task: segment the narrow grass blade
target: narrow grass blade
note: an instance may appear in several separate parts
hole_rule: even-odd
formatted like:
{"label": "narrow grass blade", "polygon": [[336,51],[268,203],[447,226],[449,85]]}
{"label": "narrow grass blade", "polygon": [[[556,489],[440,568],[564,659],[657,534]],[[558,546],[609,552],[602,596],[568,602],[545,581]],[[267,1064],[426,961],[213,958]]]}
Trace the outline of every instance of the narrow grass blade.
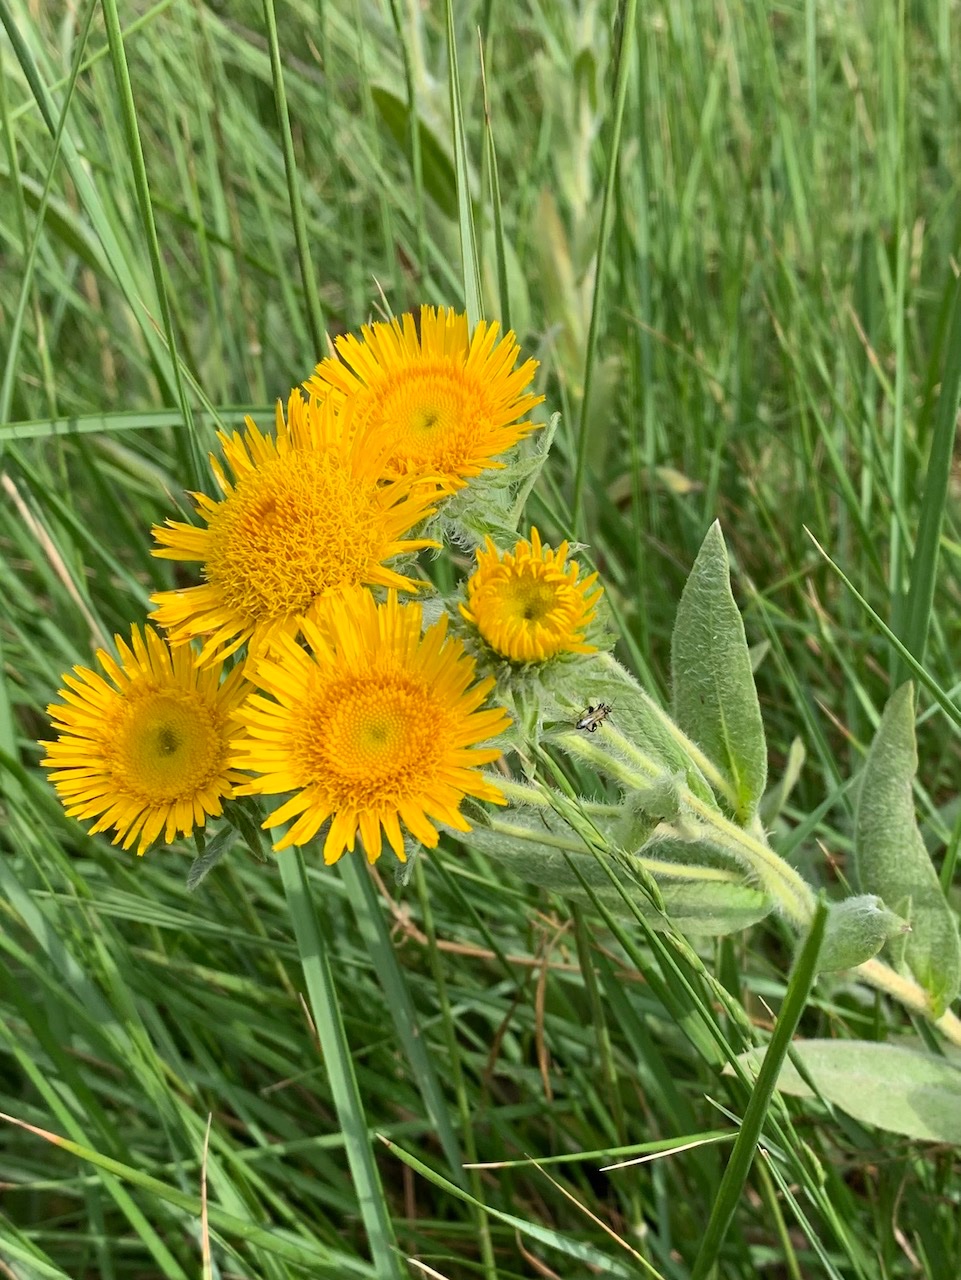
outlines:
{"label": "narrow grass blade", "polygon": [[485,125],[485,151],[490,180],[491,200],[499,298],[499,318],[504,332],[511,329],[511,318],[502,202],[496,149],[494,139],[483,45],[481,41],[480,46],[481,70]]}
{"label": "narrow grass blade", "polygon": [[[182,412],[174,409],[151,409],[140,411],[122,411],[84,415],[80,417],[41,419],[17,422],[0,427],[0,440],[44,439],[61,436],[148,430],[167,427],[176,429],[184,424]],[[253,405],[245,407],[218,409],[216,413],[201,411],[194,415],[196,421],[212,426],[231,428],[242,427],[248,414],[256,419],[266,417],[273,412],[272,406]]]}
{"label": "narrow grass blade", "polygon": [[[38,248],[44,236],[46,211],[59,161],[64,130],[69,113],[79,72],[85,53],[91,23],[97,0],[90,0],[77,41],[77,48],[55,134],[46,178],[35,217],[34,231],[29,245],[25,245],[26,253],[21,274],[19,294],[8,336],[8,345],[0,395],[0,424],[9,420],[18,357],[27,307],[34,282],[34,271]],[[0,68],[0,93],[3,99],[2,109],[5,123],[7,119],[5,75]],[[16,162],[15,147],[11,146],[11,164]],[[3,436],[0,434],[0,453],[3,446]]]}
{"label": "narrow grass blade", "polygon": [[[0,1218],[0,1248],[7,1263],[20,1263],[24,1269],[21,1274],[34,1277],[38,1280],[71,1280],[68,1274],[51,1263],[38,1252],[38,1248],[33,1242],[28,1240],[8,1222]],[[8,1275],[17,1276],[17,1272],[10,1270]]]}
{"label": "narrow grass blade", "polygon": [[424,173],[419,113],[416,83],[407,36],[402,23],[399,0],[390,0],[390,9],[402,61],[407,102],[407,126],[415,201],[415,224],[419,268],[422,273],[426,271],[428,257]]}
{"label": "narrow grass blade", "polygon": [[456,171],[458,226],[462,255],[464,294],[469,329],[473,329],[483,315],[483,300],[470,186],[470,173],[457,53],[453,0],[446,0],[448,64],[451,122]]}
{"label": "narrow grass blade", "polygon": [[[160,0],[123,28],[123,37],[128,40],[151,25],[169,8],[177,4],[179,0]],[[90,53],[81,64],[80,71],[85,73],[109,56],[109,45],[102,45]],[[29,102],[21,104],[12,113],[12,119],[16,121],[32,112],[32,106]],[[49,87],[51,93],[57,93],[68,85],[70,76],[68,75],[54,81]]]}
{"label": "narrow grass blade", "polygon": [[122,111],[131,171],[135,182],[143,230],[146,238],[154,284],[159,302],[163,329],[170,358],[175,391],[187,430],[195,484],[199,487],[206,468],[181,370],[174,330],[174,321],[166,284],[166,275],[162,258],[131,83],[116,0],[104,0],[102,5],[119,100]]}
{"label": "narrow grass blade", "polygon": [[817,904],[810,929],[796,960],[774,1032],[765,1055],[701,1243],[692,1271],[692,1280],[703,1280],[715,1264],[750,1170],[781,1067],[789,1051],[793,1035],[805,1006],[817,972],[817,963],[827,917],[827,906],[821,901]]}
{"label": "narrow grass blade", "polygon": [[403,973],[383,920],[382,909],[369,874],[358,859],[348,857],[341,860],[342,874],[360,931],[366,943],[373,967],[383,988],[392,1019],[428,1113],[455,1178],[459,1178],[464,1158],[449,1118],[448,1106],[418,1023],[418,1017]]}
{"label": "narrow grass blade", "polygon": [[339,1000],[324,939],[315,912],[302,855],[298,849],[290,848],[277,857],[298,946],[312,1014],[315,1023],[340,1125],[343,1132],[352,1176],[378,1277],[388,1280],[402,1280],[392,1225],[384,1193],[372,1152],[365,1116],[343,1023]]}
{"label": "narrow grass blade", "polygon": [[897,652],[910,673],[918,680],[919,684],[926,688],[951,721],[961,729],[961,709],[930,675],[904,643],[891,629],[860,593],[851,581],[808,530],[809,536],[817,549],[831,567],[835,571],[864,610]]}
{"label": "narrow grass blade", "polygon": [[[214,1205],[208,1205],[208,1216],[211,1227],[227,1236],[234,1236],[291,1262],[312,1267],[310,1274],[319,1277],[339,1277],[347,1275],[365,1277],[397,1276],[397,1271],[375,1272],[347,1255],[320,1248],[304,1240],[293,1239],[287,1234],[276,1233],[256,1224],[237,1218]],[[199,1220],[201,1209],[201,1195],[191,1195],[135,1167],[106,1156],[84,1145],[25,1122],[11,1115],[0,1113],[0,1120],[16,1125],[99,1169],[168,1203],[178,1207]]]}
{"label": "narrow grass blade", "polygon": [[634,46],[633,38],[637,17],[637,0],[627,0],[619,9],[618,16],[620,20],[615,52],[613,107],[607,162],[607,170],[598,236],[593,295],[585,361],[584,388],[579,421],[572,507],[572,524],[575,538],[582,535],[583,500],[591,403],[599,332],[604,301],[604,284],[615,201],[614,197],[620,156],[620,145],[626,101],[631,56]]}
{"label": "narrow grass blade", "polygon": [[[418,865],[414,872],[421,907],[424,929],[428,942],[432,974],[437,990],[440,1018],[447,1042],[448,1059],[451,1081],[457,1102],[457,1109],[468,1159],[473,1164],[477,1159],[477,1147],[474,1129],[474,1116],[462,1063],[462,1048],[459,1042],[454,1011],[450,1002],[446,977],[438,948],[433,912],[422,865]],[[472,1168],[469,1174],[469,1186],[475,1205],[479,1251],[484,1280],[497,1280],[497,1265],[488,1218],[486,1214],[484,1185],[477,1170]]]}
{"label": "narrow grass blade", "polygon": [[477,1163],[476,1168],[486,1169],[522,1168],[534,1165],[539,1168],[554,1165],[575,1164],[585,1162],[607,1161],[611,1162],[601,1166],[602,1171],[606,1171],[634,1166],[652,1162],[666,1155],[705,1146],[724,1145],[734,1140],[730,1129],[706,1131],[634,1144],[623,1147],[600,1148],[588,1151],[579,1151],[539,1157],[535,1160],[530,1157]]}
{"label": "narrow grass blade", "polygon": [[[174,352],[165,346],[145,312],[141,282],[130,260],[126,245],[121,241],[102,200],[88,165],[68,129],[61,140],[64,163],[84,209],[103,247],[105,257],[115,274],[126,301],[140,327],[144,340],[163,375],[168,388],[175,388],[178,380],[174,370]],[[14,16],[7,0],[0,0],[0,17],[21,70],[30,88],[51,137],[55,136],[57,128],[55,105],[25,38],[25,33]]]}
{"label": "narrow grass blade", "polygon": [[[147,1248],[165,1280],[188,1280],[187,1275],[158,1229],[160,1224],[148,1217],[124,1184],[115,1175],[122,1172],[118,1162],[107,1156],[92,1151],[86,1145],[34,1127],[0,1111],[0,1120],[8,1121],[43,1137],[52,1143],[84,1158],[92,1157],[91,1162],[101,1170],[101,1181],[106,1194],[110,1196],[123,1214],[132,1229]],[[29,1059],[13,1038],[9,1029],[5,1026],[0,1029],[0,1040],[7,1040],[5,1048],[17,1060],[23,1074],[53,1111],[59,1112],[60,1121],[80,1138],[86,1136],[79,1122],[61,1098],[52,1096],[53,1091],[37,1063]]]}
{"label": "narrow grass blade", "polygon": [[[943,520],[953,456],[959,400],[961,396],[961,276],[954,286],[949,329],[934,432],[928,464],[917,539],[911,563],[909,591],[903,617],[904,627],[898,629],[907,648],[919,662],[923,661],[932,610]],[[898,670],[903,673],[905,664],[899,658]],[[898,684],[905,676],[900,673],[894,683]]]}
{"label": "narrow grass blade", "polygon": [[273,0],[264,0],[264,11],[270,55],[271,72],[282,143],[291,217],[310,323],[311,336],[318,361],[326,354],[325,327],[311,254],[305,214],[301,195],[284,81],[275,10]]}
{"label": "narrow grass blade", "polygon": [[[590,1246],[563,1236],[558,1232],[509,1213],[481,1204],[468,1193],[445,1178],[393,1142],[383,1138],[386,1147],[406,1165],[434,1185],[468,1203],[480,1207],[495,1220],[503,1223],[521,1234],[577,1260],[586,1267],[614,1280],[627,1280],[638,1275],[636,1268],[626,1264],[621,1266],[609,1256]],[[641,1259],[647,1273],[655,1276],[659,1274]]]}

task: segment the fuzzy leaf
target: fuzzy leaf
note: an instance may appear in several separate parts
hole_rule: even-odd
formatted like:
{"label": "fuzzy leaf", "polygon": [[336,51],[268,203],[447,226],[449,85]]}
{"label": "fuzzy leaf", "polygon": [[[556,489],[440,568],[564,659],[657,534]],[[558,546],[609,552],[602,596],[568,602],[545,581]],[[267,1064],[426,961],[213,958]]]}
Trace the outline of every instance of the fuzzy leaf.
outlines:
{"label": "fuzzy leaf", "polygon": [[847,899],[830,905],[822,947],[818,960],[818,970],[824,972],[853,968],[876,955],[888,940],[909,931],[907,922],[885,907],[881,899],[874,895],[864,895]]}
{"label": "fuzzy leaf", "polygon": [[[603,662],[584,664],[582,669],[572,666],[570,674],[565,676],[562,692],[564,700],[571,706],[570,721],[564,725],[564,731],[573,730],[577,720],[589,706],[604,703],[612,708],[609,719],[610,726],[664,769],[664,778],[653,786],[653,803],[662,806],[676,780],[684,782],[699,798],[716,807],[714,793],[678,738],[672,735],[665,723],[665,718],[649,695],[640,688],[633,677],[613,659],[605,655]],[[605,749],[616,751],[616,743],[605,736],[603,723],[598,731],[598,738],[604,741]],[[642,807],[649,795],[646,791],[639,799]]]}
{"label": "fuzzy leaf", "polygon": [[766,785],[766,744],[743,622],[731,593],[728,554],[718,522],[713,523],[698,554],[679,603],[672,640],[672,670],[675,717],[679,726],[704,752],[730,782],[733,813],[742,825],[754,815]]}
{"label": "fuzzy leaf", "polygon": [[855,834],[855,864],[858,883],[863,892],[876,894],[908,918],[912,930],[903,945],[903,959],[919,983],[928,991],[936,1016],[943,1012],[961,988],[961,955],[956,918],[947,902],[917,826],[912,789],[918,762],[915,739],[913,687],[907,682],[894,693],[886,706],[866,762],[858,801]]}
{"label": "fuzzy leaf", "polygon": [[[858,1121],[913,1138],[961,1145],[961,1070],[942,1057],[896,1044],[847,1040],[818,1040],[794,1041],[791,1056],[796,1056],[822,1096]],[[816,1096],[789,1059],[782,1066],[777,1086],[782,1092],[804,1098]],[[740,1060],[755,1074],[765,1050],[753,1049],[740,1056]]]}
{"label": "fuzzy leaf", "polygon": [[[531,830],[517,826],[517,834],[478,827],[459,837],[461,841],[503,864],[507,870],[550,891],[582,902],[588,899],[568,859],[574,860],[585,881],[613,912],[621,915],[629,913],[625,902],[598,860],[574,839],[546,834],[543,843],[533,838]],[[763,893],[730,875],[722,875],[714,865],[705,867],[701,878],[693,861],[677,867],[684,879],[655,874],[670,921],[681,933],[719,935],[740,931],[768,915],[772,906]],[[663,918],[652,909],[645,895],[633,884],[630,874],[612,859],[611,865],[631,897],[655,928],[664,928]]]}
{"label": "fuzzy leaf", "polygon": [[216,866],[236,841],[236,833],[230,825],[225,825],[208,842],[202,854],[192,861],[187,873],[186,886],[189,891],[195,891],[206,877]]}

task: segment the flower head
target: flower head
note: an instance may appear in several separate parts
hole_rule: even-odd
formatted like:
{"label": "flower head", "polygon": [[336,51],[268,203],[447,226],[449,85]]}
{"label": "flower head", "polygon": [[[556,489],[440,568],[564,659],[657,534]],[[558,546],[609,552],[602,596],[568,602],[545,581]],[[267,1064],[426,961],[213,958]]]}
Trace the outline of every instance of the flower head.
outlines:
{"label": "flower head", "polygon": [[219,662],[199,671],[188,648],[172,651],[152,628],[131,627],[131,646],[115,636],[120,663],[102,649],[95,655],[107,678],[80,665],[63,677],[62,704],[53,704],[47,709],[59,738],[44,744],[48,753],[41,763],[54,771],[49,775],[68,814],[83,821],[96,818],[91,834],[115,828],[113,843],[128,849],[139,835],[139,855],[162,833],[169,843],[177,832],[186,835],[222,810],[222,802],[243,777],[229,766],[231,715],[249,689],[238,667],[222,682]]}
{"label": "flower head", "polygon": [[353,846],[359,830],[369,862],[380,857],[383,832],[399,859],[405,859],[401,822],[420,843],[432,847],[438,843],[437,821],[463,831],[471,829],[458,810],[464,795],[504,804],[500,790],[477,770],[501,756],[498,748],[476,746],[504,730],[511,721],[502,707],[482,708],[494,681],[488,678],[472,685],[476,667],[460,641],[446,636],[446,614],[423,634],[420,604],[400,604],[394,591],[380,606],[368,592],[351,592],[328,604],[316,621],[305,621],[303,631],[312,653],[284,637],[275,654],[258,660],[253,681],[271,697],[254,693],[235,717],[246,730],[233,756],[235,766],[262,774],[239,789],[243,793],[274,795],[295,791],[263,824],[271,828],[293,820],[276,849],[307,843],[330,817],[324,848],[325,862],[332,863]]}
{"label": "flower head", "polygon": [[459,606],[464,617],[476,626],[486,643],[498,654],[515,662],[540,662],[564,652],[591,653],[596,648],[584,642],[585,629],[593,619],[603,589],[595,586],[596,572],[580,580],[578,562],[565,563],[569,546],[565,540],[556,551],[542,546],[537,528],[532,528],[530,541],[520,539],[512,552],[499,552],[488,537],[485,550],[477,549],[477,567],[467,583],[467,604]]}
{"label": "flower head", "polygon": [[325,594],[359,585],[417,589],[417,583],[386,566],[386,560],[436,544],[428,539],[403,536],[435,511],[436,485],[411,476],[384,481],[384,465],[392,444],[387,433],[354,426],[348,408],[343,423],[338,422],[333,404],[307,400],[296,390],[290,397],[286,421],[278,403],[275,438],[263,435],[248,417],[246,435],[219,436],[233,478],[228,480],[217,460],[210,459],[223,499],[217,502],[203,494],[192,494],[205,528],[170,520],[154,529],[158,557],[202,562],[204,584],[155,594],[153,619],[166,628],[174,645],[204,635],[199,663],[229,655],[250,639],[254,649],[267,648],[279,634],[296,634],[301,617],[309,617]]}
{"label": "flower head", "polygon": [[538,365],[531,359],[514,369],[519,349],[512,331],[498,341],[499,325],[481,321],[470,335],[466,315],[424,306],[420,313],[419,333],[413,314],[362,328],[362,341],[351,335],[338,337],[335,344],[341,359],[325,358],[304,386],[317,397],[353,400],[357,426],[387,426],[396,442],[389,464],[398,473],[418,472],[443,477],[450,488],[458,488],[485,469],[503,466],[496,459],[536,427],[534,423],[517,421],[544,399],[525,391]]}

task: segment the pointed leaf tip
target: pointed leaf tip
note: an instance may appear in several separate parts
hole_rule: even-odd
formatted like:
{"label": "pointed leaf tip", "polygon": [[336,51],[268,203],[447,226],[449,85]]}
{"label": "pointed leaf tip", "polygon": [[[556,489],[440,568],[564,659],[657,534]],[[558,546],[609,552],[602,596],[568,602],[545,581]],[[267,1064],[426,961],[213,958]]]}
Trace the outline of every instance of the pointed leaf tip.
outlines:
{"label": "pointed leaf tip", "polygon": [[918,763],[915,735],[914,691],[909,681],[898,688],[887,703],[867,758],[858,799],[855,832],[855,866],[858,885],[865,892],[880,895],[893,909],[906,915],[911,927],[899,954],[929,995],[935,1016],[940,1016],[961,989],[961,950],[956,919],[945,898],[917,825],[912,789]]}
{"label": "pointed leaf tip", "polygon": [[765,789],[767,770],[765,738],[744,625],[731,591],[728,554],[719,521],[715,520],[704,539],[679,603],[672,640],[672,668],[675,717],[679,726],[705,753],[729,781],[727,798],[738,821],[745,823],[753,817]]}

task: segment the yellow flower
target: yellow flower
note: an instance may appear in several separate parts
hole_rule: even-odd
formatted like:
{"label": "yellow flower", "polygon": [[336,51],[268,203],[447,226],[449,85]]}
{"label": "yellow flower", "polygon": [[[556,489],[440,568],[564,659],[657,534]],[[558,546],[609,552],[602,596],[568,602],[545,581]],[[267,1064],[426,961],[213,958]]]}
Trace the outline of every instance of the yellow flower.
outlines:
{"label": "yellow flower", "polygon": [[536,527],[531,529],[531,541],[519,540],[512,552],[499,553],[488,537],[485,550],[477,549],[477,567],[467,583],[467,605],[459,606],[464,617],[475,625],[486,643],[500,655],[516,662],[543,661],[561,652],[592,653],[596,647],[583,642],[585,630],[593,618],[603,588],[592,589],[598,576],[594,573],[579,581],[579,565],[575,561],[565,564],[569,547],[565,540],[556,551],[543,547]]}
{"label": "yellow flower", "polygon": [[59,738],[44,745],[48,753],[41,763],[54,771],[49,775],[68,814],[83,821],[96,817],[91,834],[115,828],[113,843],[128,849],[139,835],[138,855],[162,834],[168,844],[178,831],[185,835],[222,811],[222,802],[243,777],[228,765],[232,730],[230,715],[249,689],[238,667],[221,684],[219,663],[197,671],[189,648],[172,651],[152,628],[131,627],[132,648],[116,635],[119,664],[103,649],[95,655],[108,679],[85,667],[74,666],[74,674],[64,673],[60,695],[65,705],[53,704],[47,709]]}
{"label": "yellow flower", "polygon": [[504,466],[496,459],[537,426],[532,422],[517,422],[544,398],[524,391],[532,379],[538,363],[530,359],[515,370],[519,350],[513,331],[498,341],[499,325],[481,321],[470,335],[465,315],[424,306],[421,310],[419,329],[411,312],[389,322],[362,327],[363,341],[351,335],[337,337],[335,344],[341,359],[325,358],[304,386],[319,397],[353,401],[357,426],[387,426],[396,441],[390,465],[397,473],[416,472],[442,477],[450,488],[458,488],[485,469]]}
{"label": "yellow flower", "polygon": [[224,498],[218,502],[202,494],[192,494],[205,528],[170,520],[152,530],[161,547],[152,554],[162,558],[202,562],[205,583],[190,588],[155,593],[153,619],[168,630],[173,645],[205,635],[199,663],[228,656],[250,639],[254,650],[268,648],[280,634],[296,635],[301,617],[309,617],[326,593],[360,585],[417,589],[417,583],[384,565],[391,558],[437,544],[425,538],[405,539],[404,535],[433,513],[437,486],[412,477],[383,481],[384,467],[391,445],[389,434],[355,427],[348,407],[343,425],[337,422],[334,407],[292,392],[285,421],[278,403],[275,438],[263,435],[248,417],[245,437],[219,435],[234,480],[228,480],[216,459],[210,461]]}
{"label": "yellow flower", "polygon": [[273,697],[253,694],[235,716],[246,731],[233,756],[235,766],[264,775],[239,788],[241,793],[272,795],[297,792],[264,821],[269,828],[294,820],[275,848],[306,844],[330,817],[323,858],[329,865],[354,846],[358,830],[370,863],[380,857],[383,830],[397,857],[406,860],[400,822],[426,847],[438,844],[437,821],[462,831],[471,829],[458,808],[465,794],[498,804],[506,803],[497,787],[477,770],[502,754],[498,748],[476,746],[504,730],[511,721],[502,707],[480,709],[494,683],[489,677],[471,686],[476,667],[459,640],[448,638],[446,614],[423,634],[420,604],[400,604],[392,590],[385,604],[378,605],[369,592],[355,591],[329,603],[317,622],[306,621],[303,630],[312,654],[284,636],[276,653],[257,662],[253,681]]}

